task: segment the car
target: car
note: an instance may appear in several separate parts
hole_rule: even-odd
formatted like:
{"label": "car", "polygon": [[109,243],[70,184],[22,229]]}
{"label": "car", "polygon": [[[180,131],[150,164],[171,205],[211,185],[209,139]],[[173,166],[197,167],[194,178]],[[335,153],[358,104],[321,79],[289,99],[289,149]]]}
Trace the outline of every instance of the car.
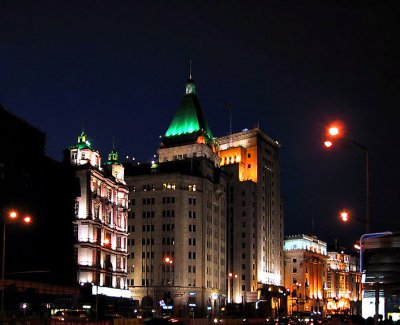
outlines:
{"label": "car", "polygon": [[52,319],[62,321],[88,321],[89,319],[85,310],[75,309],[68,309],[64,310],[60,310],[55,313],[52,317]]}

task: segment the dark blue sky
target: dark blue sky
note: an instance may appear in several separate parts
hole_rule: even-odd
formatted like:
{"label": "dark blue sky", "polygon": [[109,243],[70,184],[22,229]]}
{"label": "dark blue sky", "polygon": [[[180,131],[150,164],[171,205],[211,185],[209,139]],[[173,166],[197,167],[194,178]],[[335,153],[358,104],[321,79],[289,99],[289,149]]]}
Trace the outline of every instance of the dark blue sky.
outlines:
{"label": "dark blue sky", "polygon": [[190,59],[193,63],[193,77],[197,86],[197,93],[214,136],[226,135],[229,131],[229,116],[225,106],[230,99],[233,105],[232,120],[234,131],[259,125],[269,135],[281,143],[281,184],[284,201],[286,234],[310,233],[314,215],[314,232],[326,241],[352,242],[363,233],[363,224],[355,222],[349,225],[341,225],[335,216],[342,207],[349,207],[358,218],[364,218],[364,157],[362,152],[349,148],[341,148],[328,152],[321,147],[325,125],[332,120],[342,120],[349,136],[370,149],[371,179],[372,231],[400,230],[399,172],[398,131],[400,71],[398,42],[400,11],[395,1],[100,1],[2,1],[0,5],[0,101],[7,109],[47,133],[47,154],[60,161],[63,149],[74,143],[83,126],[105,159],[115,137],[116,148],[122,156],[135,156],[138,161],[150,160],[157,149],[160,135],[165,132],[182,98]]}

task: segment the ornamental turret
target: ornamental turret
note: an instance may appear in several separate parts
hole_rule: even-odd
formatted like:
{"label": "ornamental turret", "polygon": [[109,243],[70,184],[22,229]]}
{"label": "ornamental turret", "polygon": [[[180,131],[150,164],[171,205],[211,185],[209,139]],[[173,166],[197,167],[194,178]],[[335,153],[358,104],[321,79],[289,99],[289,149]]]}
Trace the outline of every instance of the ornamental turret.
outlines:
{"label": "ornamental turret", "polygon": [[98,150],[94,149],[85,132],[83,130],[78,137],[78,142],[74,145],[69,147],[70,155],[70,161],[72,165],[82,165],[89,164],[92,166],[101,170],[101,159],[100,154]]}
{"label": "ornamental turret", "polygon": [[123,165],[119,162],[118,157],[118,152],[114,150],[114,147],[110,152],[108,156],[108,159],[104,166],[108,173],[114,177],[116,181],[120,183],[125,184],[124,175],[124,171],[125,169]]}

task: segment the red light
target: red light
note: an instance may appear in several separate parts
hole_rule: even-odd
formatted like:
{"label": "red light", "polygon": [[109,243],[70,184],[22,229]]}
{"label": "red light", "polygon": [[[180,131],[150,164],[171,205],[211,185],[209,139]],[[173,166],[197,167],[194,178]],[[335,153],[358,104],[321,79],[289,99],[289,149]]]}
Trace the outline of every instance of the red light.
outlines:
{"label": "red light", "polygon": [[324,143],[325,147],[329,148],[333,146],[333,142],[329,140],[326,140]]}

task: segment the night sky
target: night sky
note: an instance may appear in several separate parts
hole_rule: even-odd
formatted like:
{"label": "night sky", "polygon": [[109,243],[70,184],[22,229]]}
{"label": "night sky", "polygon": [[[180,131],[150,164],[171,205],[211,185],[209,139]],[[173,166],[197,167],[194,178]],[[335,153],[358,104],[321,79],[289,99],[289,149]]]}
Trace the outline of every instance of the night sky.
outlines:
{"label": "night sky", "polygon": [[365,231],[362,223],[341,224],[336,216],[344,206],[362,220],[365,215],[365,154],[355,148],[339,146],[329,151],[323,148],[325,127],[330,121],[339,120],[346,126],[346,135],[368,148],[371,168],[371,231],[400,230],[400,155],[399,151],[400,65],[399,37],[400,33],[400,4],[395,1],[151,1],[0,1],[0,102],[5,108],[45,132],[47,136],[46,154],[60,161],[63,149],[75,143],[83,127],[105,160],[115,137],[115,147],[122,157],[135,157],[137,161],[150,161],[158,148],[159,136],[165,133],[184,93],[184,85],[188,77],[190,59],[199,99],[214,136],[229,134],[229,114],[225,104],[232,101],[232,128],[234,132],[259,125],[264,132],[281,143],[281,190],[284,201],[285,234],[314,233],[331,245],[336,237],[339,243],[350,245]]}

